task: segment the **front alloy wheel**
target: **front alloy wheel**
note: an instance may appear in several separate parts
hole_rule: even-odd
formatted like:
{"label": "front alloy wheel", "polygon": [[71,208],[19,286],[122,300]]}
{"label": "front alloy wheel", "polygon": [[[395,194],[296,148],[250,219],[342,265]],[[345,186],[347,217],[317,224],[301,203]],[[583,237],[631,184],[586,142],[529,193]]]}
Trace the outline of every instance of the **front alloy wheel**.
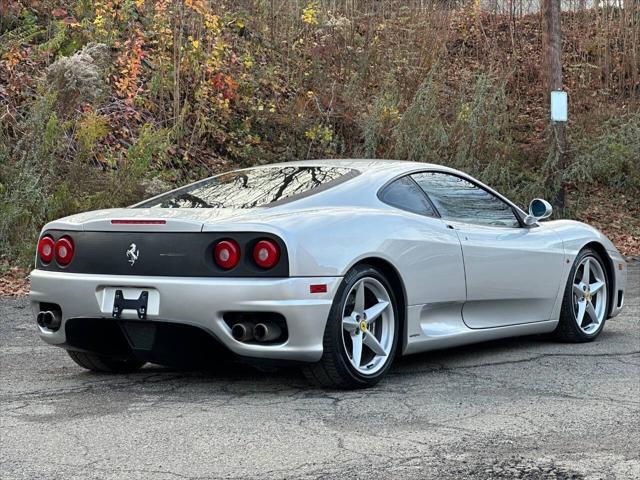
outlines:
{"label": "front alloy wheel", "polygon": [[573,289],[574,311],[576,322],[581,331],[588,335],[592,334],[599,329],[600,325],[605,319],[607,303],[607,288],[606,277],[601,265],[594,257],[586,256],[580,263],[574,274]]}
{"label": "front alloy wheel", "polygon": [[588,248],[581,251],[576,258],[570,273],[565,291],[558,325],[553,333],[557,339],[570,342],[586,342],[594,340],[603,329],[608,310],[608,279],[605,269],[604,261],[596,251]]}
{"label": "front alloy wheel", "polygon": [[311,382],[329,388],[361,388],[375,385],[389,368],[395,355],[399,334],[399,323],[398,312],[393,290],[385,277],[375,268],[365,265],[358,265],[348,272],[336,294],[327,322],[323,339],[323,355],[319,362],[305,368],[305,373]]}

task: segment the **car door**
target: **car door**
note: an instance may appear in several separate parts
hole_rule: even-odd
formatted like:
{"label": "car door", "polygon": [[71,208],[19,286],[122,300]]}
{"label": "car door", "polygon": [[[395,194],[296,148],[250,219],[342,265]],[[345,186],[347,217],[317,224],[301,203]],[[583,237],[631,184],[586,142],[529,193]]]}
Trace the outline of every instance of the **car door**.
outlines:
{"label": "car door", "polygon": [[561,239],[554,231],[543,226],[525,227],[516,214],[513,206],[470,179],[449,172],[421,172],[413,176],[415,180],[427,194],[446,223],[457,231],[462,245],[466,283],[466,300],[462,312],[464,323],[471,328],[487,328],[549,320],[557,297],[564,259],[564,251]]}
{"label": "car door", "polygon": [[415,182],[407,175],[394,180],[380,190],[379,198],[382,202],[408,213],[399,216],[395,234],[390,236],[385,243],[385,249],[395,253],[394,261],[404,277],[408,304],[412,306],[429,304],[435,312],[443,316],[450,315],[461,319],[461,310],[466,298],[464,271],[461,247],[457,232],[451,229],[440,219],[429,199]]}

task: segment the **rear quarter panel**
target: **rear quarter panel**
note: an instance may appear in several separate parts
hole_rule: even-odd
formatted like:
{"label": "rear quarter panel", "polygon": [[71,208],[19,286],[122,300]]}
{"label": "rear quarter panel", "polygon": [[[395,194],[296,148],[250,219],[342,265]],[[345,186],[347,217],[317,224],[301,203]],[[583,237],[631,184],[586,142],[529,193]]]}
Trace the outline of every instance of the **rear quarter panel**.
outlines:
{"label": "rear quarter panel", "polygon": [[408,304],[421,304],[433,299],[440,301],[458,301],[465,296],[464,273],[459,242],[454,230],[447,230],[440,219],[423,217],[392,209],[348,208],[325,208],[265,219],[272,228],[276,227],[288,247],[290,258],[290,272],[292,276],[344,276],[353,265],[366,258],[373,257],[385,260],[395,267],[403,279]]}

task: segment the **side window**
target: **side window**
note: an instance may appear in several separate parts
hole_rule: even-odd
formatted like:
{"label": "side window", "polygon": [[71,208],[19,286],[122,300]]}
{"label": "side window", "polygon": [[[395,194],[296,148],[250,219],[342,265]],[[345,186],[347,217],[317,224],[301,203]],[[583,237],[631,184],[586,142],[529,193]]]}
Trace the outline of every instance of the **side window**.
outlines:
{"label": "side window", "polygon": [[520,227],[520,224],[511,206],[489,192],[470,182],[457,176],[440,172],[425,172],[412,175],[412,177],[427,194],[443,218],[467,223],[506,227]]}
{"label": "side window", "polygon": [[414,181],[407,176],[405,176],[394,181],[385,187],[379,195],[380,200],[390,205],[400,209],[428,216],[438,216],[429,201]]}

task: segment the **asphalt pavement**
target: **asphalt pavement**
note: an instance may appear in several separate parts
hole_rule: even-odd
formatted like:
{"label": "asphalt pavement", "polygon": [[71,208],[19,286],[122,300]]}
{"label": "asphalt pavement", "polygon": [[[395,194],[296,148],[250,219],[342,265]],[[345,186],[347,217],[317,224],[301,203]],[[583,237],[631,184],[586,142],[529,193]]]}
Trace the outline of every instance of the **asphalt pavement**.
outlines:
{"label": "asphalt pavement", "polygon": [[265,374],[242,366],[222,373],[184,372],[149,365],[136,374],[111,376],[86,372],[75,365],[63,350],[45,345],[38,338],[26,299],[0,298],[0,479],[95,479],[324,478],[509,479],[640,479],[640,262],[630,263],[630,281],[624,314],[608,322],[599,340],[588,344],[562,344],[535,338],[512,339],[407,357],[399,360],[379,387],[361,392],[325,391],[309,387],[302,375],[294,369]]}

